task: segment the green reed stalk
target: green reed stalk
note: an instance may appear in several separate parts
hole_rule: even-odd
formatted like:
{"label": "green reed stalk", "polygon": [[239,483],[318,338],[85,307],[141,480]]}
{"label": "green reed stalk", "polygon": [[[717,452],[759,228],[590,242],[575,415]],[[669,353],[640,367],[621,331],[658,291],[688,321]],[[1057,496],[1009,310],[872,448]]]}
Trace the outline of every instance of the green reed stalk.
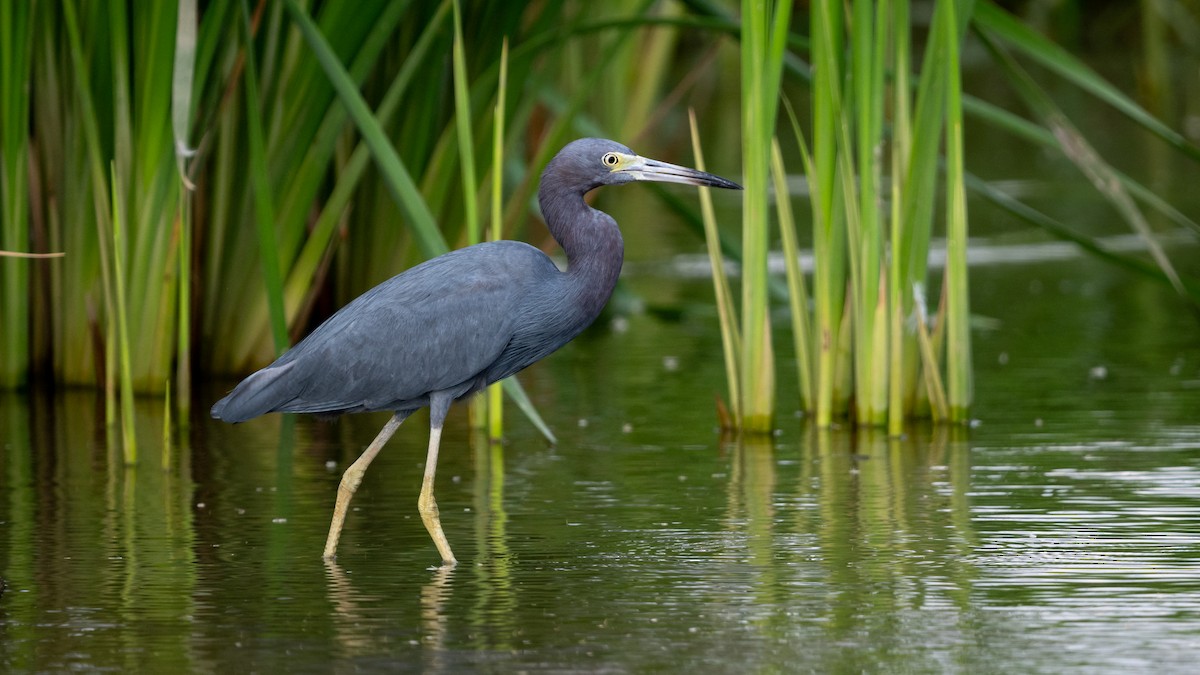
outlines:
{"label": "green reed stalk", "polygon": [[130,328],[128,320],[125,279],[127,272],[125,252],[126,248],[124,220],[119,196],[121,189],[114,162],[111,169],[112,176],[111,189],[113,210],[112,223],[113,268],[115,283],[114,295],[116,303],[115,329],[117,340],[120,392],[121,423],[123,456],[126,464],[134,464],[137,460],[137,449],[134,416],[134,391],[132,375],[132,357],[130,349]]}
{"label": "green reed stalk", "polygon": [[[98,312],[94,305],[94,295],[87,306],[90,315],[88,328],[102,334],[104,339],[103,369],[104,379],[106,427],[111,430],[116,423],[118,414],[116,336],[115,322],[110,318],[116,316],[115,301],[115,284],[111,250],[112,236],[111,214],[114,207],[104,186],[108,178],[103,162],[97,111],[90,88],[81,74],[88,72],[74,3],[64,2],[62,6],[70,61],[76,78],[73,83],[74,99],[77,103],[80,132],[86,152],[83,159],[87,181],[75,196],[82,202],[90,195],[93,208],[89,214],[81,208],[80,215],[86,214],[94,220],[96,233],[93,239],[99,260],[100,283],[104,320],[99,320],[99,327],[94,324]],[[73,295],[67,290],[74,290],[79,293],[93,293],[91,289],[85,290],[84,284],[91,283],[94,287],[95,275],[86,275],[83,267],[73,269],[77,278],[72,279],[68,272],[61,277],[60,291],[65,298]],[[71,373],[60,371],[60,377],[71,383]],[[70,337],[81,338],[85,331],[66,334]]]}
{"label": "green reed stalk", "polygon": [[809,298],[803,272],[800,266],[799,249],[787,182],[787,177],[779,144],[776,138],[772,144],[772,170],[777,211],[789,293],[789,304],[793,325],[793,340],[802,408],[811,411],[813,402],[813,388],[811,334],[808,305]]}
{"label": "green reed stalk", "polygon": [[471,109],[464,43],[462,33],[462,20],[459,0],[452,0],[454,36],[452,48],[453,78],[455,101],[455,115],[462,180],[462,195],[466,220],[468,245],[479,243],[482,239],[476,196],[476,178]]}
{"label": "green reed stalk", "polygon": [[185,161],[196,153],[189,143],[197,42],[197,17],[196,0],[179,0],[175,39],[175,50],[172,75],[171,118],[176,161],[180,180],[190,189],[194,190],[194,186],[188,178]]}
{"label": "green reed stalk", "polygon": [[[1066,119],[1043,91],[1038,88],[1019,66],[1012,68],[1012,58],[995,45],[1002,42],[1074,86],[1083,90],[1120,112],[1137,125],[1157,136],[1177,151],[1193,160],[1200,159],[1200,147],[1163,123],[1081,61],[991,2],[976,2],[969,17],[971,24],[1031,109],[1035,110],[1046,126],[1038,126],[1013,114],[964,95],[963,109],[1036,145],[1068,153],[1088,176],[1098,168],[1104,176],[1100,183],[1115,181],[1105,192],[1136,230],[1142,218],[1120,192],[1126,192],[1181,226],[1200,231],[1199,226],[1134,179],[1109,166],[1102,168],[1090,158],[1090,145]],[[1019,218],[1045,229],[1058,238],[1076,243],[1088,251],[1120,266],[1174,285],[1177,291],[1184,290],[1193,303],[1200,303],[1199,283],[1162,264],[1165,256],[1154,253],[1159,270],[1148,267],[1138,258],[1101,248],[1093,238],[1065,228],[1061,224],[998,192],[986,184],[968,177],[967,186]],[[1158,245],[1152,236],[1146,240],[1153,251]],[[959,25],[967,17],[959,15]],[[1043,106],[1043,97],[1051,106]]]}
{"label": "green reed stalk", "polygon": [[[177,317],[177,334],[175,379],[180,425],[186,429],[190,419],[191,395],[191,262],[193,238],[192,215],[195,186],[187,174],[187,160],[196,153],[189,143],[197,42],[197,10],[195,0],[179,0],[172,81],[172,129],[180,188],[176,219],[176,227],[179,239]],[[170,421],[170,391],[168,387],[165,425],[164,460],[170,459],[166,449],[169,445]]]}
{"label": "green reed stalk", "polygon": [[922,284],[917,284],[914,288],[914,304],[916,319],[916,333],[921,356],[922,375],[930,406],[930,413],[933,421],[938,422],[950,419],[951,413],[940,371],[939,340],[936,336],[931,336],[929,330],[928,315],[923,294],[924,288]]}
{"label": "green reed stalk", "polygon": [[1186,299],[1190,294],[1181,277],[1166,254],[1149,224],[1116,170],[1101,156],[1046,93],[1040,89],[1024,69],[983,30],[979,34],[995,60],[1002,68],[1016,91],[1054,136],[1062,153],[1072,161],[1127,222],[1132,230],[1142,238],[1154,260],[1180,296]]}
{"label": "green reed stalk", "polygon": [[[508,38],[504,37],[501,49],[499,80],[493,125],[491,207],[488,239],[496,241],[503,239],[503,224],[502,219],[505,116],[508,62]],[[496,444],[503,438],[503,387],[498,383],[494,383],[488,387],[487,398],[488,421],[487,426],[489,440]]]}
{"label": "green reed stalk", "polygon": [[[130,343],[133,349],[133,385],[137,391],[160,393],[168,379],[176,343],[176,298],[178,242],[174,226],[180,185],[174,159],[170,112],[175,49],[176,7],[172,2],[134,7],[129,14],[121,3],[108,3],[111,32],[115,130],[113,159],[125,216],[128,248],[126,285]],[[129,33],[117,24],[127,23],[133,30]]]}
{"label": "green reed stalk", "polygon": [[885,200],[881,194],[884,144],[884,111],[888,105],[885,75],[890,34],[890,3],[886,0],[880,0],[874,18],[875,35],[868,41],[872,48],[862,56],[870,61],[855,67],[865,71],[868,84],[859,86],[860,97],[870,101],[869,110],[860,110],[859,135],[860,211],[864,214],[863,225],[863,266],[868,279],[862,291],[862,314],[870,322],[862,337],[873,357],[865,369],[868,373],[869,394],[858,396],[867,403],[860,405],[859,419],[880,426],[886,422],[889,389],[888,372],[889,309],[887,304],[888,268],[885,258],[887,235]]}
{"label": "green reed stalk", "polygon": [[[966,184],[976,194],[1024,222],[1043,229],[1058,239],[1072,243],[1090,255],[1121,268],[1165,285],[1170,285],[1171,281],[1159,268],[1132,255],[1121,254],[1105,247],[1094,238],[1077,232],[1066,224],[1028,206],[987,182],[967,172],[964,176]],[[1190,276],[1185,276],[1180,278],[1193,301],[1200,300],[1200,280]]]}
{"label": "green reed stalk", "polygon": [[[276,352],[272,315],[257,229],[235,225],[258,221],[259,200],[246,176],[250,143],[243,82],[247,56],[255,63],[266,176],[271,193],[278,262],[283,288],[284,325],[297,330],[305,328],[304,313],[324,280],[330,257],[329,237],[310,247],[310,217],[325,195],[339,142],[346,138],[347,111],[299,32],[293,30],[280,3],[258,4],[266,13],[251,18],[255,49],[243,50],[240,43],[231,43],[221,34],[222,3],[208,7],[201,29],[198,65],[211,62],[206,45],[219,44],[221,59],[208,75],[198,66],[200,86],[226,72],[225,79],[206,86],[217,95],[203,97],[198,114],[203,128],[216,127],[214,150],[203,161],[212,163],[205,172],[213,206],[207,213],[207,254],[203,261],[204,303],[201,325],[208,345],[206,369],[218,372],[244,372],[265,364]],[[361,88],[384,52],[411,2],[383,4],[335,4],[324,8],[322,22],[336,27],[334,49],[352,55],[348,70],[354,89]],[[344,212],[327,210],[330,232]],[[236,14],[223,20],[243,23]],[[240,2],[233,2],[234,12],[241,12]]]}
{"label": "green reed stalk", "polygon": [[[742,418],[741,411],[742,399],[740,394],[741,378],[739,372],[739,356],[742,352],[741,336],[737,321],[737,312],[725,268],[710,188],[700,187],[699,192],[705,239],[711,267],[721,335],[729,401],[733,423],[737,425]],[[689,108],[689,124],[695,165],[700,171],[705,171],[705,162],[699,139],[699,133],[694,110]]]}
{"label": "green reed stalk", "polygon": [[[462,32],[462,18],[459,0],[453,0],[452,5],[453,12],[452,73],[455,112],[454,119],[461,177],[461,187],[466,225],[467,246],[482,242],[476,195],[476,179],[471,109],[465,50]],[[469,423],[472,428],[484,428],[487,424],[487,399],[475,396],[469,403]]]}
{"label": "green reed stalk", "polygon": [[743,200],[742,330],[743,339],[740,372],[742,401],[740,427],[744,432],[758,433],[771,431],[774,411],[774,367],[767,300],[767,258],[769,235],[768,191],[770,186],[770,148],[774,130],[791,3],[786,1],[742,0],[742,102],[743,158],[746,189]]}
{"label": "green reed stalk", "polygon": [[179,282],[177,303],[178,311],[178,323],[175,380],[177,391],[176,405],[178,409],[180,424],[185,428],[189,425],[191,404],[192,368],[191,334],[192,326],[192,266],[191,261],[193,249],[193,205],[194,193],[185,188],[181,192],[181,198],[178,205],[179,256],[178,263]]}
{"label": "green reed stalk", "polygon": [[836,149],[839,121],[841,117],[836,90],[841,84],[842,24],[842,9],[840,0],[814,0],[810,6],[813,118],[812,169],[808,172],[814,228],[814,281],[816,369],[815,376],[814,412],[817,425],[824,428],[830,425],[844,395],[836,393],[837,351],[844,301],[846,258],[843,201],[838,199],[837,153]]}
{"label": "green reed stalk", "polygon": [[[250,179],[253,187],[260,260],[265,282],[270,321],[270,326],[276,356],[282,354],[289,345],[287,322],[283,301],[283,288],[279,244],[275,228],[275,212],[269,179],[262,122],[260,118],[262,108],[257,75],[257,67],[253,58],[246,58],[244,77]],[[253,47],[248,0],[241,0],[242,12],[242,30],[246,52],[252,54]]]}
{"label": "green reed stalk", "polygon": [[[0,250],[29,252],[28,152],[29,97],[27,92],[31,80],[32,6],[26,2],[0,3],[0,135]],[[15,258],[0,259],[0,327],[0,387],[10,388],[23,385],[28,377],[30,354],[29,335],[30,307],[29,302],[30,260]]]}
{"label": "green reed stalk", "polygon": [[[914,313],[913,295],[917,287],[925,285],[937,182],[939,156],[945,109],[947,41],[930,39],[926,46],[922,69],[918,77],[916,99],[908,140],[907,163],[900,168],[899,239],[892,241],[892,264],[899,268],[895,274],[901,321],[898,347],[893,343],[891,352],[900,352],[899,364],[893,368],[894,376],[898,374],[901,401],[900,415],[908,417],[914,409],[920,362],[917,340],[909,319]],[[934,23],[937,31],[946,18],[944,0],[935,6]],[[896,430],[898,423],[890,421],[889,426]]]}
{"label": "green reed stalk", "polygon": [[899,260],[895,246],[901,239],[903,173],[909,162],[912,129],[911,124],[910,65],[909,0],[892,0],[888,20],[892,26],[888,67],[892,77],[889,93],[891,106],[890,181],[888,224],[888,237],[892,245],[887,267],[888,375],[888,434],[895,437],[902,434],[905,419],[903,373],[902,365],[905,323],[903,295],[904,289]]}
{"label": "green reed stalk", "polygon": [[[292,0],[286,0],[286,8],[293,21],[297,25],[337,92],[339,99],[349,109],[350,115],[371,151],[390,194],[404,213],[422,251],[428,258],[448,251],[445,240],[436,226],[432,213],[398,154],[385,135],[379,122],[370,110],[350,77],[311,18]],[[517,380],[508,377],[502,384],[505,390],[542,434],[553,442],[554,436],[538,414]]]}
{"label": "green reed stalk", "polygon": [[1141,48],[1142,56],[1139,71],[1139,84],[1150,109],[1162,113],[1173,110],[1174,98],[1171,58],[1168,39],[1169,33],[1168,28],[1169,24],[1161,8],[1166,4],[1158,0],[1139,0],[1139,22],[1141,29]]}
{"label": "green reed stalk", "polygon": [[960,26],[967,20],[971,21],[975,28],[984,30],[1074,85],[1079,87],[1106,103],[1192,160],[1200,161],[1200,146],[1188,140],[1186,136],[1165,124],[1089,67],[1079,58],[1071,54],[989,0],[980,0],[959,8],[958,22]]}
{"label": "green reed stalk", "polygon": [[[834,105],[841,110],[837,140],[839,184],[846,207],[851,294],[851,327],[853,340],[854,382],[857,424],[880,425],[885,420],[887,384],[886,351],[887,323],[882,291],[886,288],[882,259],[884,244],[879,192],[883,130],[882,113],[884,106],[883,57],[887,42],[887,22],[873,17],[871,1],[855,0],[849,36],[851,43],[850,77],[852,85],[846,100],[835,100]],[[887,2],[878,4],[881,19],[887,16]],[[829,91],[832,96],[840,95],[836,83],[829,82]],[[834,55],[826,54],[826,60],[833,61]],[[828,50],[830,40],[822,42]],[[852,146],[852,127],[855,141]]]}
{"label": "green reed stalk", "polygon": [[904,350],[906,315],[904,311],[906,291],[905,280],[901,274],[901,258],[896,248],[902,237],[903,174],[911,159],[912,129],[912,110],[910,86],[911,53],[909,24],[910,20],[908,0],[892,0],[890,23],[893,27],[891,58],[892,87],[891,91],[892,111],[891,137],[889,239],[893,246],[888,268],[888,368],[888,433],[893,436],[902,435],[905,417]]}
{"label": "green reed stalk", "polygon": [[964,170],[963,120],[962,115],[958,22],[955,13],[955,2],[945,2],[946,18],[940,25],[941,30],[933,39],[945,41],[946,65],[946,139],[945,143],[947,255],[943,281],[948,308],[944,316],[947,330],[947,369],[949,418],[951,422],[967,422],[972,398],[972,380],[968,272],[966,255],[968,230]]}
{"label": "green reed stalk", "polygon": [[407,169],[341,63],[317,27],[295,0],[285,0],[285,5],[293,21],[299,28],[351,116],[375,158],[386,185],[398,205],[405,212],[418,244],[425,255],[431,257],[447,252],[448,248],[426,203]]}
{"label": "green reed stalk", "polygon": [[[365,140],[359,140],[349,158],[339,170],[332,191],[326,199],[289,275],[285,291],[285,298],[290,312],[295,311],[306,296],[313,292],[312,280],[334,241],[336,228],[347,212],[371,160],[371,151]],[[375,114],[382,125],[388,125],[399,111],[405,95],[421,67],[427,62],[442,22],[450,13],[450,1],[445,0],[427,24],[384,94]]]}

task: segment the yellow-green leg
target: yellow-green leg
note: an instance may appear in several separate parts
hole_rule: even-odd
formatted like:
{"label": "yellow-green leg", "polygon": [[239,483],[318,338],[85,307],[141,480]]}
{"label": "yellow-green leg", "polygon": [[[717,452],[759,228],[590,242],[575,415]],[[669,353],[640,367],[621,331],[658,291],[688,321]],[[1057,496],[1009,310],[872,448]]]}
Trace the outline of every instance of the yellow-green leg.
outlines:
{"label": "yellow-green leg", "polygon": [[443,561],[443,566],[454,567],[457,563],[441,526],[438,507],[434,498],[434,486],[442,428],[451,401],[450,397],[435,395],[431,396],[430,416],[431,426],[428,452],[422,486],[418,502],[418,509],[426,528],[433,540]]}
{"label": "yellow-green leg", "polygon": [[383,447],[410,413],[406,412],[399,412],[394,414],[367,449],[345,472],[339,486],[335,508],[323,555],[325,559],[330,560],[336,557],[336,551],[350,501],[361,482],[367,468]]}

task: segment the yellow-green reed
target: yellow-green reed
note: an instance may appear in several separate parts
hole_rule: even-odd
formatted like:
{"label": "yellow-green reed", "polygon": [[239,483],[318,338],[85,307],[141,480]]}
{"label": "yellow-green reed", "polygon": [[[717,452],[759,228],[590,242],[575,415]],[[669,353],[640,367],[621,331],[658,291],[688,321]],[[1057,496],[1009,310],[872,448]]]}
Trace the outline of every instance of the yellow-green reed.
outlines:
{"label": "yellow-green reed", "polygon": [[[454,97],[454,118],[460,170],[467,245],[473,245],[482,242],[482,235],[475,188],[476,182],[474,147],[475,142],[472,128],[471,105],[467,72],[466,55],[462,31],[462,18],[459,0],[452,0],[453,31],[452,52],[452,74]],[[469,416],[472,428],[483,428],[487,423],[487,398],[475,397],[470,403]]]}
{"label": "yellow-green reed", "polygon": [[[28,2],[0,4],[0,249],[28,254],[30,245],[28,184],[29,146],[28,129],[30,106],[27,91],[31,81],[32,37],[33,33],[32,8]],[[26,382],[30,365],[29,322],[31,317],[29,290],[31,261],[7,256],[0,260],[0,325],[5,326],[0,332],[0,387],[17,387]]]}
{"label": "yellow-green reed", "polygon": [[813,398],[813,388],[811,332],[808,304],[809,295],[803,271],[800,265],[800,253],[787,183],[787,176],[778,139],[774,139],[772,145],[772,167],[773,183],[788,290],[789,307],[792,320],[793,345],[797,367],[797,378],[803,410],[811,409]]}
{"label": "yellow-green reed", "polygon": [[[912,133],[912,104],[910,86],[911,56],[909,0],[892,0],[890,22],[893,27],[891,34],[891,124],[889,238],[890,242],[900,242],[902,237],[904,180],[911,157]],[[898,437],[904,430],[906,397],[904,355],[912,351],[905,349],[904,331],[907,318],[904,310],[907,291],[899,259],[893,251],[888,267],[888,433]]]}
{"label": "yellow-green reed", "polygon": [[[255,220],[261,268],[264,277],[270,329],[275,356],[282,354],[289,345],[288,330],[283,301],[283,286],[277,234],[275,228],[275,208],[268,173],[265,144],[261,115],[262,107],[258,84],[257,67],[254,59],[246,59],[243,80],[250,174],[255,210]],[[241,33],[248,52],[253,44],[248,0],[241,0]]]}
{"label": "yellow-green reed", "polygon": [[743,0],[741,54],[742,92],[742,137],[744,178],[741,323],[742,349],[739,366],[741,402],[739,429],[748,433],[764,433],[772,431],[775,399],[773,350],[768,309],[767,278],[767,261],[770,227],[768,192],[770,188],[770,152],[777,114],[780,86],[791,6],[787,1]]}
{"label": "yellow-green reed", "polygon": [[837,136],[842,113],[835,90],[841,86],[843,32],[841,3],[828,0],[815,0],[810,6],[810,54],[812,65],[812,168],[808,173],[813,222],[814,292],[814,309],[815,385],[811,410],[818,426],[829,426],[836,415],[843,412],[849,393],[839,389],[837,356],[846,286],[846,268],[844,215],[845,201],[838,198]]}
{"label": "yellow-green reed", "polygon": [[[503,238],[503,224],[502,220],[505,114],[508,61],[508,40],[505,36],[501,49],[499,79],[496,104],[493,112],[491,206],[488,238],[494,242]],[[494,383],[487,389],[487,407],[488,415],[487,430],[489,441],[496,444],[503,439],[503,387],[498,383]]]}
{"label": "yellow-green reed", "polygon": [[[973,395],[973,381],[967,251],[968,230],[966,196],[964,180],[964,151],[958,21],[954,2],[943,2],[945,17],[938,25],[933,39],[945,42],[946,70],[945,178],[947,250],[943,281],[946,309],[942,319],[946,327],[947,402],[950,422],[967,423]],[[971,3],[965,3],[968,11]]]}
{"label": "yellow-green reed", "polygon": [[116,315],[114,324],[118,357],[120,392],[120,420],[123,458],[126,464],[135,464],[138,457],[134,416],[134,391],[132,379],[132,358],[130,348],[130,328],[128,317],[125,280],[127,275],[125,229],[124,215],[121,210],[120,183],[115,166],[110,169],[112,176],[111,185],[113,210],[112,217],[112,237],[114,292]]}
{"label": "yellow-green reed", "polygon": [[[175,360],[176,405],[180,413],[178,417],[181,427],[188,428],[190,417],[192,380],[191,317],[191,284],[193,245],[193,225],[192,220],[195,186],[188,176],[188,159],[195,154],[190,143],[191,109],[193,100],[198,18],[195,0],[179,0],[175,41],[175,56],[173,64],[171,105],[173,141],[179,180],[181,185],[175,224],[179,244],[178,271],[177,323],[178,327]],[[170,382],[168,379],[165,431],[169,442],[170,424]]]}
{"label": "yellow-green reed", "polygon": [[[739,361],[742,351],[740,330],[737,321],[737,313],[732,293],[725,270],[724,259],[719,238],[719,231],[712,202],[711,189],[700,186],[699,193],[705,241],[711,268],[718,314],[718,323],[721,331],[723,352],[730,410],[734,425],[741,419],[741,407]],[[702,171],[706,170],[694,109],[689,109],[689,122],[695,167]]]}
{"label": "yellow-green reed", "polygon": [[[338,61],[318,28],[294,0],[287,0],[287,8],[292,19],[296,22],[335,88],[340,99],[349,109],[351,117],[365,140],[393,198],[409,218],[419,244],[427,256],[438,255],[448,250],[446,243],[436,226],[428,206],[396,151],[384,134],[378,120],[373,115],[342,65]],[[515,378],[507,378],[502,385],[519,407],[544,436],[553,441],[554,436],[539,416]]]}

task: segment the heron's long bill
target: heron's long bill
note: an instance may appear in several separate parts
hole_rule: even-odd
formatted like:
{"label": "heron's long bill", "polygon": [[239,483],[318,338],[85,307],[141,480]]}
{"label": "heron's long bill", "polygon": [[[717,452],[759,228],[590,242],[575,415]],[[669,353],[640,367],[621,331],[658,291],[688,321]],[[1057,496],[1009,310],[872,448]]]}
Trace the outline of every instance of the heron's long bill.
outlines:
{"label": "heron's long bill", "polygon": [[741,186],[731,181],[709,173],[652,159],[637,156],[622,171],[630,174],[637,180],[678,183],[701,186],[741,190]]}

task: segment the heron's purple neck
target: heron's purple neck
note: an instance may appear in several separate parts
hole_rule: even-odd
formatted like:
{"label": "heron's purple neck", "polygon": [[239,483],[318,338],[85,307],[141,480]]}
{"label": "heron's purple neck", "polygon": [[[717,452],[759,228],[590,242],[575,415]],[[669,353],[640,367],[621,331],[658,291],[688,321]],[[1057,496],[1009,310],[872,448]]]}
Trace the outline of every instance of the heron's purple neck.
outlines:
{"label": "heron's purple neck", "polygon": [[587,205],[581,192],[562,188],[544,178],[539,194],[539,203],[549,231],[566,253],[568,264],[566,275],[574,304],[591,316],[596,316],[607,302],[617,281],[623,262],[623,240],[615,220],[607,214]]}

